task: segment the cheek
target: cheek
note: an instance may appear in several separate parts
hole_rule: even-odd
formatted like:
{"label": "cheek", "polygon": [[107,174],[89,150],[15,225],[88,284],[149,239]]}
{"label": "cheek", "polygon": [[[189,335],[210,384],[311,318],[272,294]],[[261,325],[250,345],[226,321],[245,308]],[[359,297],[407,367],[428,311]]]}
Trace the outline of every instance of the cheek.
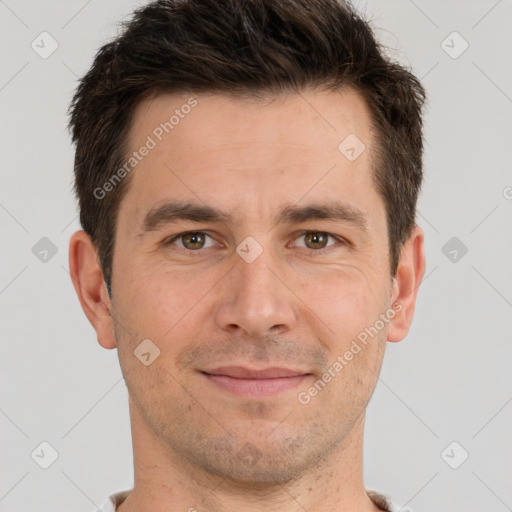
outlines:
{"label": "cheek", "polygon": [[380,316],[386,309],[386,295],[387,291],[385,279],[378,272],[366,271],[359,267],[347,266],[339,267],[338,272],[329,272],[329,279],[325,279],[322,286],[309,287],[308,295],[304,302],[314,304],[313,310],[330,329],[323,329],[324,335],[317,338],[329,352],[330,360],[324,374],[326,380],[333,383],[327,385],[323,400],[338,404],[340,414],[347,414],[362,410],[371,395],[376,384],[384,352],[388,324],[379,320]]}
{"label": "cheek", "polygon": [[200,327],[193,319],[196,313],[196,308],[207,295],[214,291],[214,287],[219,278],[215,272],[198,273],[193,266],[170,269],[163,264],[151,267],[142,263],[133,267],[131,274],[138,277],[128,279],[121,284],[118,304],[120,312],[125,321],[135,331],[145,337],[163,342],[167,339],[176,337],[176,332],[192,333]]}
{"label": "cheek", "polygon": [[327,332],[332,336],[333,343],[344,343],[350,340],[366,327],[373,324],[385,307],[387,290],[382,275],[369,268],[348,264],[343,264],[334,268],[330,267],[317,272],[308,279],[301,280],[300,290],[297,294],[303,298],[304,302],[319,319],[331,329]]}

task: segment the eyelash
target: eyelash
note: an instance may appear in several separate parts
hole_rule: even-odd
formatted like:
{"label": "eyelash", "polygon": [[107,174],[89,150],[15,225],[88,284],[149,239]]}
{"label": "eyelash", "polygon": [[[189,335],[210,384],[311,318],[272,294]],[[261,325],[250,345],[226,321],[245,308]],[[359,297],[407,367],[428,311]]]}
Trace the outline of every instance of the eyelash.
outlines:
{"label": "eyelash", "polygon": [[[314,233],[319,233],[324,234],[338,241],[342,245],[348,246],[349,244],[346,240],[340,237],[330,233],[324,231],[316,230],[305,230],[300,233],[294,240],[294,241],[307,234]],[[213,239],[211,235],[205,231],[186,231],[173,236],[165,240],[164,245],[170,245],[175,241],[188,234],[193,234],[200,233],[205,235]],[[334,244],[329,246],[322,249],[310,249],[306,247],[301,247],[301,249],[305,249],[312,252],[316,255],[322,255],[330,251],[331,248],[337,244]],[[189,254],[201,253],[201,252],[212,247],[209,247],[201,249],[192,250],[177,246],[180,250],[184,251]]]}

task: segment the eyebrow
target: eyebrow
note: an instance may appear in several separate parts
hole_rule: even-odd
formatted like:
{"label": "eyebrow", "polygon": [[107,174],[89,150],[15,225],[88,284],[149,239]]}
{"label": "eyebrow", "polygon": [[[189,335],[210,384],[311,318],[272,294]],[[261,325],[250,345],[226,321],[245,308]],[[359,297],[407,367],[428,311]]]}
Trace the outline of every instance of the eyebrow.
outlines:
{"label": "eyebrow", "polygon": [[[148,211],[142,222],[142,233],[154,231],[164,225],[175,223],[182,220],[198,223],[213,223],[234,224],[235,220],[232,215],[214,207],[171,200]],[[331,202],[324,204],[309,204],[304,206],[292,205],[286,205],[272,218],[275,224],[296,224],[314,220],[336,221],[350,224],[365,232],[368,232],[367,216],[360,210],[354,206],[338,202]]]}

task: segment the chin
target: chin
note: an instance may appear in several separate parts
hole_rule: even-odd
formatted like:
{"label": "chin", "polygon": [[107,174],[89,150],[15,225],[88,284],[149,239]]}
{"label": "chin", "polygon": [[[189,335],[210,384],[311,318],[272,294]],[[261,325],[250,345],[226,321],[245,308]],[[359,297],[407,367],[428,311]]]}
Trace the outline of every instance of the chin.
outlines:
{"label": "chin", "polygon": [[268,439],[233,442],[231,438],[209,440],[195,445],[193,454],[189,453],[187,457],[209,474],[227,480],[240,486],[269,488],[273,486],[281,486],[298,479],[315,465],[320,464],[326,459],[325,446],[316,446],[306,439],[288,438],[281,438],[271,443]]}

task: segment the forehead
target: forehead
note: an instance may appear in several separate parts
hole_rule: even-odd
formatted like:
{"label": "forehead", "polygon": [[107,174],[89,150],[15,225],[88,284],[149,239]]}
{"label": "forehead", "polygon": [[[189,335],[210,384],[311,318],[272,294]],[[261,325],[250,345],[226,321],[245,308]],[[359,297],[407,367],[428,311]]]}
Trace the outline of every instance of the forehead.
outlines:
{"label": "forehead", "polygon": [[[128,140],[130,147],[136,148],[150,135],[160,147],[173,140],[176,145],[193,135],[195,147],[200,150],[207,147],[248,142],[282,144],[317,148],[319,152],[328,148],[337,150],[341,140],[351,133],[369,143],[371,114],[364,98],[354,88],[348,87],[337,92],[313,91],[260,97],[252,96],[235,96],[223,94],[163,94],[144,99],[135,108]],[[194,134],[189,133],[192,124]]]}
{"label": "forehead", "polygon": [[128,140],[129,154],[150,147],[136,163],[127,195],[122,203],[128,202],[133,216],[141,216],[155,205],[170,198],[188,199],[217,206],[229,203],[231,211],[247,208],[253,213],[284,204],[283,198],[289,203],[295,203],[305,196],[317,203],[327,194],[333,198],[340,195],[362,204],[369,199],[368,190],[372,185],[369,153],[372,145],[371,117],[364,99],[354,89],[348,89],[338,92],[312,91],[262,99],[233,97],[219,94],[201,95],[180,94],[160,95],[142,101],[135,109]]}

